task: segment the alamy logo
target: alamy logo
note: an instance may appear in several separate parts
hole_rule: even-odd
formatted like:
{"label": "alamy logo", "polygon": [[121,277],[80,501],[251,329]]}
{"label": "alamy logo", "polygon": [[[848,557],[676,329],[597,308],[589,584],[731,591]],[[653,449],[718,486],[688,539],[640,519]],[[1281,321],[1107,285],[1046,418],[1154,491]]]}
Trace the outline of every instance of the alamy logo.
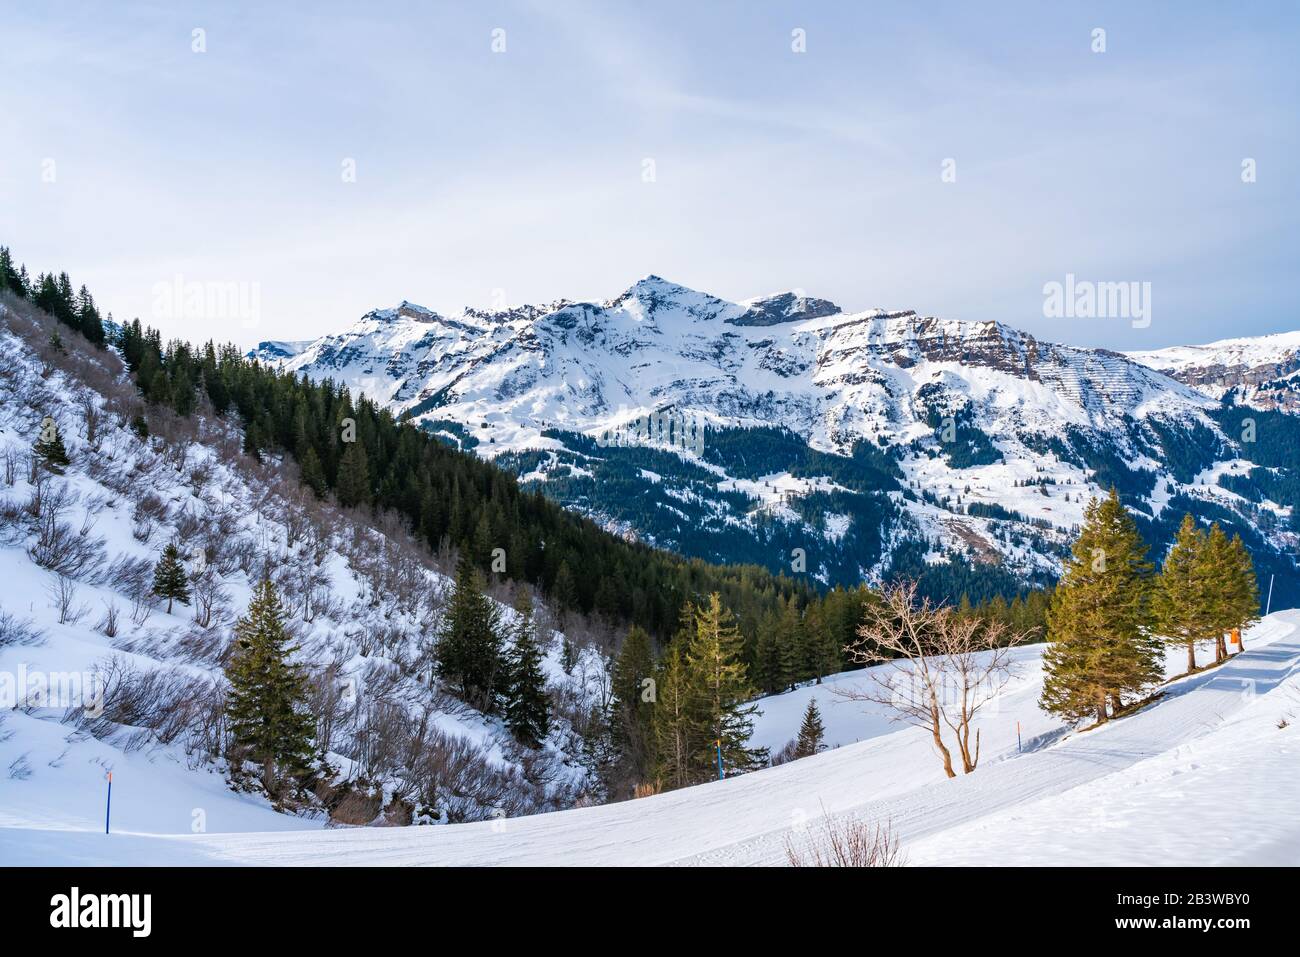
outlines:
{"label": "alamy logo", "polygon": [[676,411],[656,411],[610,428],[603,429],[596,438],[597,445],[602,447],[621,446],[666,446],[692,451],[699,455],[703,455],[705,426],[703,421],[687,417]]}
{"label": "alamy logo", "polygon": [[78,887],[73,886],[69,894],[58,894],[51,898],[50,925],[55,928],[130,928],[136,938],[148,937],[151,932],[151,894],[81,894]]}
{"label": "alamy logo", "polygon": [[1064,282],[1050,281],[1043,285],[1044,304],[1043,311],[1046,318],[1111,318],[1130,319],[1133,328],[1147,328],[1151,322],[1151,285],[1150,281],[1108,282],[1096,282],[1088,280],[1076,280],[1074,274],[1068,272]]}
{"label": "alamy logo", "polygon": [[158,282],[152,287],[153,297],[152,310],[155,318],[196,322],[239,322],[243,328],[254,328],[260,324],[261,287],[259,282],[239,281],[188,281],[178,273],[170,282]]}

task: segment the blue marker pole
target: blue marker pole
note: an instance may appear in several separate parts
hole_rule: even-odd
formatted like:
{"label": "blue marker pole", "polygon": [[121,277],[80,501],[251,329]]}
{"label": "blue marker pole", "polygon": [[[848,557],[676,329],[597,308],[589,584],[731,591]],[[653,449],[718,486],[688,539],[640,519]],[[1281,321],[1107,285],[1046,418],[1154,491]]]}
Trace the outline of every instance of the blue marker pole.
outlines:
{"label": "blue marker pole", "polygon": [[1017,730],[1018,752],[1022,751],[1021,736],[1021,730],[1020,723],[1021,722],[1017,721]]}
{"label": "blue marker pole", "polygon": [[719,780],[724,778],[722,758],[720,746],[720,739],[715,741],[717,749],[718,770]]}
{"label": "blue marker pole", "polygon": [[110,770],[107,775],[108,785],[106,809],[105,834],[109,834],[110,830],[111,800],[111,794],[112,774]]}

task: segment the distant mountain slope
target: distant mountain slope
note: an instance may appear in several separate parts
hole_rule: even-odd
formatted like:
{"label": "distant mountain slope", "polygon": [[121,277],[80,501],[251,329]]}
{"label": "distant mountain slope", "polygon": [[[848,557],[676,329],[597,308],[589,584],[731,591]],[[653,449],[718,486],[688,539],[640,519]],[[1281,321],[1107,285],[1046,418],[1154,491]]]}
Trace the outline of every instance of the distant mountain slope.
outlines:
{"label": "distant mountain slope", "polygon": [[[1294,459],[1279,465],[1242,442],[1223,394],[1212,394],[1116,352],[1047,343],[999,322],[967,323],[884,309],[845,313],[828,301],[789,292],[735,303],[649,275],[614,299],[442,316],[411,303],[369,313],[350,329],[315,341],[291,357],[268,360],[316,379],[333,378],[388,404],[444,439],[508,467],[558,500],[627,534],[709,560],[758,562],[774,570],[806,570],[826,584],[919,575],[932,593],[985,595],[1051,579],[1088,498],[1115,484],[1153,542],[1164,542],[1184,510],[1233,524],[1274,569],[1291,569]],[[1270,451],[1294,428],[1290,417],[1261,423]],[[1261,479],[1255,464],[1281,470],[1285,480]]]}
{"label": "distant mountain slope", "polygon": [[1227,339],[1199,346],[1179,346],[1145,352],[1128,353],[1129,357],[1194,387],[1206,394],[1219,399],[1232,391],[1244,401],[1265,408],[1277,408],[1293,412],[1300,410],[1300,331],[1263,336]]}

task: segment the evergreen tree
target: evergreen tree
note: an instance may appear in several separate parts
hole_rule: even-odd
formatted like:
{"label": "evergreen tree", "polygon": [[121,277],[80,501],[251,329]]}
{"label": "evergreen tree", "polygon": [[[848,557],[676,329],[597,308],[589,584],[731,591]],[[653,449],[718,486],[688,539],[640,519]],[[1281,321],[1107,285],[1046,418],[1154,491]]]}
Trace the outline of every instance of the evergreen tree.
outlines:
{"label": "evergreen tree", "polygon": [[1212,526],[1206,541],[1204,556],[1205,575],[1209,592],[1207,634],[1215,641],[1216,661],[1221,662],[1227,659],[1226,633],[1234,628],[1243,628],[1259,618],[1258,588],[1252,562],[1239,536],[1230,541],[1217,523]]}
{"label": "evergreen tree", "polygon": [[506,709],[506,723],[518,741],[532,748],[537,748],[549,732],[549,700],[545,688],[545,678],[541,668],[542,654],[536,642],[532,603],[526,590],[520,586],[517,591],[514,607],[518,617],[513,630],[513,646],[508,660],[509,682]]}
{"label": "evergreen tree", "polygon": [[1160,642],[1150,634],[1150,564],[1145,561],[1146,547],[1114,487],[1107,498],[1088,503],[1084,524],[1054,595],[1048,617],[1048,648],[1043,657],[1046,675],[1040,705],[1073,721],[1092,714],[1099,723],[1108,719],[1107,707],[1121,708],[1124,695],[1140,692],[1163,676]]}
{"label": "evergreen tree", "polygon": [[302,480],[313,492],[318,499],[324,495],[326,488],[326,480],[321,462],[314,448],[308,447],[300,460]]}
{"label": "evergreen tree", "polygon": [[59,428],[52,418],[48,418],[42,425],[41,431],[33,448],[34,454],[40,458],[44,467],[49,471],[57,475],[62,475],[70,462]]}
{"label": "evergreen tree", "polygon": [[685,652],[690,688],[700,695],[700,709],[705,737],[694,756],[700,766],[707,767],[716,762],[717,748],[721,749],[722,762],[726,770],[743,772],[759,766],[766,761],[766,749],[749,749],[747,744],[752,732],[752,715],[758,710],[756,705],[746,703],[753,695],[743,658],[743,640],[731,612],[722,606],[717,592],[710,594],[707,605],[694,609],[693,629]]}
{"label": "evergreen tree", "polygon": [[1155,628],[1168,643],[1185,646],[1187,650],[1189,675],[1196,670],[1195,645],[1211,636],[1210,584],[1206,578],[1207,564],[1205,560],[1206,536],[1192,516],[1188,514],[1184,517],[1173,546],[1166,558],[1152,595],[1152,606]]}
{"label": "evergreen tree", "polygon": [[811,756],[825,750],[824,737],[824,727],[815,698],[810,698],[796,741],[794,757],[799,758]]}
{"label": "evergreen tree", "polygon": [[[1241,632],[1260,619],[1261,614],[1258,577],[1250,555],[1240,535],[1234,535],[1229,545],[1231,576],[1231,588],[1230,613],[1228,617],[1228,627],[1237,629]],[[1244,642],[1237,647],[1239,651],[1244,649]]]}
{"label": "evergreen tree", "polygon": [[786,690],[788,685],[785,679],[786,669],[782,660],[779,621],[774,614],[768,613],[761,618],[758,625],[755,649],[756,679],[762,691],[767,694],[775,694]]}
{"label": "evergreen tree", "polygon": [[630,628],[611,670],[612,739],[624,758],[630,779],[636,783],[643,783],[650,777],[654,761],[653,700],[647,700],[647,681],[656,677],[652,639],[644,629],[634,625]]}
{"label": "evergreen tree", "polygon": [[691,684],[687,663],[682,651],[683,640],[679,638],[671,643],[660,662],[656,682],[656,701],[653,726],[659,780],[668,788],[680,788],[701,780],[695,772],[695,759],[699,743],[704,737],[698,706]]}
{"label": "evergreen tree", "polygon": [[578,604],[576,586],[567,560],[562,560],[557,570],[552,589],[552,594],[557,612],[562,616],[571,611],[577,610]]}
{"label": "evergreen tree", "polygon": [[231,686],[225,704],[232,740],[263,767],[263,782],[269,794],[275,794],[278,775],[300,776],[310,772],[313,755],[314,720],[306,707],[307,683],[304,674],[289,659],[298,646],[292,646],[285,624],[286,615],[271,580],[265,578],[254,591],[247,614],[235,624],[235,647],[225,672]]}
{"label": "evergreen tree", "polygon": [[462,558],[458,567],[453,597],[444,614],[444,622],[437,646],[439,676],[451,682],[463,699],[484,713],[491,713],[495,708],[497,696],[507,682],[507,668],[502,656],[498,614],[495,605],[483,592],[484,584],[480,573],[467,558]]}
{"label": "evergreen tree", "polygon": [[345,507],[350,507],[367,504],[371,497],[371,483],[367,458],[364,449],[359,442],[350,442],[340,460],[336,487],[339,503]]}
{"label": "evergreen tree", "polygon": [[168,600],[167,613],[171,614],[173,599],[188,605],[190,600],[190,590],[187,575],[179,551],[174,543],[168,543],[155,567],[152,592]]}

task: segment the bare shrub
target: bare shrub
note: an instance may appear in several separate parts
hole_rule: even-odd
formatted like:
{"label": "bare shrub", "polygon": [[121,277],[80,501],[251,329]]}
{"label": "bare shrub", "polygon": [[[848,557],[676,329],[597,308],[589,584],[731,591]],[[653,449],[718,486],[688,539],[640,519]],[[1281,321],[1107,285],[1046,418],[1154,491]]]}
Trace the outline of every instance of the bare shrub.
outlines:
{"label": "bare shrub", "polygon": [[11,780],[20,781],[28,779],[32,773],[32,769],[28,757],[29,752],[25,752],[13,760],[8,767],[8,776]]}
{"label": "bare shrub", "polygon": [[[161,523],[167,520],[169,513],[169,509],[165,501],[153,491],[145,491],[136,501],[132,514],[133,519],[147,518],[156,523]],[[137,462],[137,468],[142,467]]]}
{"label": "bare shrub", "polygon": [[419,783],[418,791],[420,802],[434,813],[430,816],[443,818],[454,823],[520,815],[534,809],[536,805],[530,799],[530,790],[520,774],[512,768],[503,768],[494,763],[489,753],[465,738],[450,736],[430,728],[419,742],[419,750],[404,773],[408,780]]}
{"label": "bare shrub", "polygon": [[79,396],[79,406],[82,416],[87,444],[93,448],[97,446],[103,419],[102,414],[95,400],[93,393],[87,390]]}
{"label": "bare shrub", "polygon": [[132,597],[132,604],[130,614],[130,620],[137,628],[142,627],[147,621],[155,605],[155,601],[149,594],[143,594]]}
{"label": "bare shrub", "polygon": [[[143,670],[115,655],[96,668],[96,677],[102,692],[102,710],[96,715],[81,709],[71,709],[64,719],[103,740],[124,733],[132,749],[154,742],[165,744],[180,742],[188,753],[202,753],[215,756],[223,751],[225,731],[223,690],[218,682],[210,677],[176,669]],[[131,731],[146,731],[145,735],[131,734]]]}
{"label": "bare shrub", "polygon": [[89,613],[89,606],[77,603],[76,599],[77,593],[75,582],[65,575],[58,574],[53,582],[47,587],[47,591],[51,598],[52,605],[59,613],[59,624],[76,624]]}
{"label": "bare shrub", "polygon": [[352,725],[351,719],[355,713],[355,683],[343,674],[343,661],[335,660],[330,662],[322,669],[311,674],[309,680],[308,709],[315,719],[317,747],[326,754],[333,749],[336,735]]}
{"label": "bare shrub", "polygon": [[29,646],[42,644],[44,640],[44,635],[39,629],[35,628],[31,620],[19,619],[8,612],[0,611],[0,648],[15,646]]}
{"label": "bare shrub", "polygon": [[892,827],[873,824],[856,817],[832,818],[824,815],[819,826],[806,835],[802,847],[797,846],[792,837],[786,838],[786,852],[788,863],[794,867],[901,867],[905,862],[900,845]]}
{"label": "bare shrub", "polygon": [[796,737],[787,742],[782,748],[774,753],[770,757],[770,766],[776,766],[790,762],[798,757],[798,739]]}
{"label": "bare shrub", "polygon": [[27,554],[38,566],[68,577],[79,578],[102,563],[105,540],[91,536],[94,525],[93,517],[87,512],[80,527],[75,529],[60,519],[73,500],[65,487],[42,494],[36,506],[35,539],[28,547]]}
{"label": "bare shrub", "polygon": [[96,629],[109,638],[115,638],[119,633],[119,609],[116,603],[110,600],[105,602],[105,613],[96,626]]}
{"label": "bare shrub", "polygon": [[179,545],[186,545],[196,536],[201,534],[205,525],[203,518],[195,513],[190,507],[186,506],[180,509],[173,522],[175,539]]}
{"label": "bare shrub", "polygon": [[207,566],[203,571],[193,576],[191,592],[195,610],[194,621],[202,628],[208,628],[221,622],[226,617],[225,606],[230,599],[230,595],[221,585],[220,580],[211,567]]}
{"label": "bare shrub", "polygon": [[330,820],[334,823],[359,826],[371,824],[379,815],[383,805],[382,789],[365,789],[349,788],[330,810]]}
{"label": "bare shrub", "polygon": [[95,578],[95,583],[112,589],[132,598],[140,594],[148,592],[152,587],[153,565],[148,559],[135,557],[124,553],[116,556]]}

